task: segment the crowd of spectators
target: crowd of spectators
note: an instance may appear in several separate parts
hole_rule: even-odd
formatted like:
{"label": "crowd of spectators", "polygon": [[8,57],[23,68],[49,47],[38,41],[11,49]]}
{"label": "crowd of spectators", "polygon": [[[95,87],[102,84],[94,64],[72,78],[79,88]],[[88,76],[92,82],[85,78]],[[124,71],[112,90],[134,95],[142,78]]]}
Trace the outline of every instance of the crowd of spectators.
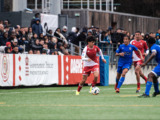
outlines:
{"label": "crowd of spectators", "polygon": [[[9,21],[7,20],[1,20],[0,23],[0,52],[3,53],[11,53],[16,54],[20,53],[33,54],[43,54],[60,55],[64,54],[65,55],[70,55],[70,46],[72,42],[75,46],[74,50],[77,55],[79,55],[79,42],[82,42],[81,46],[85,47],[85,40],[87,36],[92,36],[96,37],[96,42],[99,46],[100,45],[102,44],[106,46],[111,45],[115,47],[123,43],[123,36],[127,35],[130,36],[130,40],[134,39],[134,34],[131,34],[125,30],[121,28],[119,28],[116,30],[112,29],[112,27],[108,27],[108,29],[103,31],[99,28],[93,26],[89,28],[85,27],[81,29],[74,27],[73,26],[70,32],[67,27],[68,26],[63,26],[63,28],[58,28],[54,31],[50,30],[48,30],[44,33],[42,28],[40,19],[39,18],[39,14],[35,14],[35,17],[32,19],[31,24],[29,27],[23,27],[19,25],[17,25],[14,27],[10,27]],[[160,44],[160,28],[155,34],[154,32],[143,34],[145,33],[141,33],[142,39],[146,41],[147,41],[149,37],[154,37],[156,40],[156,44]]]}

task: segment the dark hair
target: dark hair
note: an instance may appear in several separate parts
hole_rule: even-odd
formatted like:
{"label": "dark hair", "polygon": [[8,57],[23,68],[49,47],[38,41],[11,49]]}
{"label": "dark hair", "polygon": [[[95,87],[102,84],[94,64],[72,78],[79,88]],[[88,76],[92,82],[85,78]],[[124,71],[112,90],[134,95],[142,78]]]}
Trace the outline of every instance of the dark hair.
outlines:
{"label": "dark hair", "polygon": [[154,44],[156,42],[155,38],[151,37],[147,40],[148,45],[149,44]]}
{"label": "dark hair", "polygon": [[124,37],[127,37],[129,41],[130,39],[131,38],[127,35],[126,34],[123,38],[124,40]]}
{"label": "dark hair", "polygon": [[141,32],[139,31],[134,32],[136,33],[140,33],[141,35]]}
{"label": "dark hair", "polygon": [[96,41],[95,37],[91,36],[89,36],[89,38],[88,36],[86,40],[88,44],[88,42],[91,42],[93,41],[94,43]]}

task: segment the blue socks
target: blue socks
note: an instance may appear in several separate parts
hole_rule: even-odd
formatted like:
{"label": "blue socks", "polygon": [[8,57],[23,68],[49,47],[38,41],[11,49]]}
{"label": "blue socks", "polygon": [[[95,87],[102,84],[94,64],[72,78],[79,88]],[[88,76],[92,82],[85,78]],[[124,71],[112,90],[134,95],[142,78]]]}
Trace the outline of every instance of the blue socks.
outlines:
{"label": "blue socks", "polygon": [[157,82],[158,83],[154,83],[154,89],[156,93],[159,93],[159,83]]}
{"label": "blue socks", "polygon": [[125,77],[121,77],[118,83],[118,87],[116,88],[120,88],[122,85],[125,79]]}
{"label": "blue socks", "polygon": [[150,90],[152,86],[152,82],[148,81],[147,80],[145,93],[147,95],[149,95]]}

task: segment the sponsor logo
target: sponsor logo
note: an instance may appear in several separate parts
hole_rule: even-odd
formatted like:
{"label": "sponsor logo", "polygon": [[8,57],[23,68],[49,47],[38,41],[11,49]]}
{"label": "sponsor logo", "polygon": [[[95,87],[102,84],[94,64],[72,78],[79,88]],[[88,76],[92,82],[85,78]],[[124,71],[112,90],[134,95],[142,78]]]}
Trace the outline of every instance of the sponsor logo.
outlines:
{"label": "sponsor logo", "polygon": [[70,73],[82,73],[82,60],[80,59],[71,59],[70,68]]}
{"label": "sponsor logo", "polygon": [[10,70],[9,61],[9,56],[4,54],[3,56],[2,54],[1,64],[2,62],[1,67],[1,75],[4,82],[8,82],[7,81],[9,78],[9,70],[10,72],[9,68]]}

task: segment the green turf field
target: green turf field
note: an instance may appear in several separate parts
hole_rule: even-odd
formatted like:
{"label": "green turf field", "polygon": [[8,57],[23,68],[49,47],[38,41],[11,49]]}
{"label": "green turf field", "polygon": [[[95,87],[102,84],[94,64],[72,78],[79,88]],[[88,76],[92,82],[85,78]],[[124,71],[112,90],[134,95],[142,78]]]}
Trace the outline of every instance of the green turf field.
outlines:
{"label": "green turf field", "polygon": [[[89,86],[84,86],[79,96],[75,96],[75,91],[78,87],[54,87],[34,88],[30,88],[8,89],[0,89],[0,119],[4,120],[8,119],[19,120],[28,119],[26,120],[39,119],[37,120],[53,119],[57,120],[59,119],[63,120],[68,119],[74,119],[72,120],[81,119],[88,120],[101,119],[160,119],[160,96],[147,98],[138,98],[137,96],[144,92],[145,86],[142,86],[141,93],[137,94],[135,93],[136,89],[136,85],[123,85],[121,89],[119,94],[115,93],[114,86],[109,86],[105,87],[99,86],[100,90],[101,90],[99,95],[95,95],[89,94]],[[151,92],[153,92],[153,86]]]}

